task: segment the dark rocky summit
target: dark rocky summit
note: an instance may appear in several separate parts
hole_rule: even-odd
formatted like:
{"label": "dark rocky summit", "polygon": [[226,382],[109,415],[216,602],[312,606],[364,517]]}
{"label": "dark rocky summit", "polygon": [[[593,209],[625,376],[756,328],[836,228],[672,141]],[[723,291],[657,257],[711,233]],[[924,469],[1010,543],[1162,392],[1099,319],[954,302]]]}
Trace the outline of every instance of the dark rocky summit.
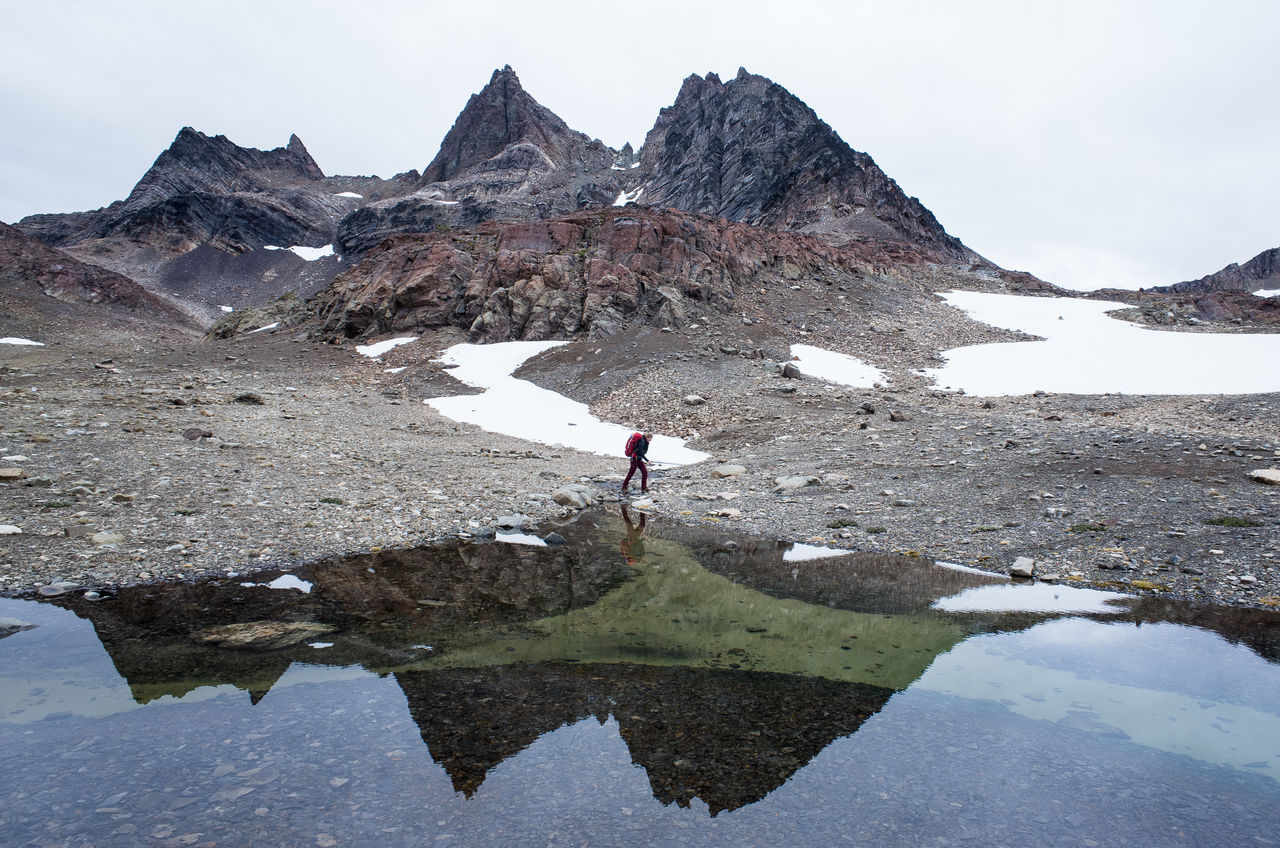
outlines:
{"label": "dark rocky summit", "polygon": [[946,232],[919,200],[907,197],[867,154],[853,150],[801,100],[771,81],[740,69],[736,78],[725,84],[714,74],[687,77],[673,106],[662,110],[640,153],[644,180],[633,190],[641,192],[637,202],[720,216],[755,225],[823,234],[838,242],[875,240],[906,242],[953,262],[971,262],[979,257]]}

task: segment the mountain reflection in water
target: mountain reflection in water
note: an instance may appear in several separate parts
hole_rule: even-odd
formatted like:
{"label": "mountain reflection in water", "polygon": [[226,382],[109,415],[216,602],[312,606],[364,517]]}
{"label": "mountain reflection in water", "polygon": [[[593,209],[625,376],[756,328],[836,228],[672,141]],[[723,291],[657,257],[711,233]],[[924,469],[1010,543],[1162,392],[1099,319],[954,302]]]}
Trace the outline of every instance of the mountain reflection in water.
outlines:
{"label": "mountain reflection in water", "polygon": [[[455,791],[472,798],[496,768],[548,734],[588,718],[615,726],[634,764],[644,769],[654,799],[686,808],[699,798],[713,816],[755,803],[787,782],[836,740],[850,738],[894,696],[931,673],[935,692],[981,684],[938,660],[1005,663],[1005,675],[1025,658],[1000,659],[1001,649],[954,651],[973,636],[1019,632],[1062,616],[1054,610],[943,612],[941,601],[1009,584],[1001,576],[941,567],[921,558],[858,554],[792,561],[787,543],[731,536],[711,528],[644,525],[633,517],[595,513],[561,529],[566,545],[481,543],[366,554],[313,565],[286,589],[269,588],[273,572],[217,581],[133,587],[99,603],[67,595],[50,601],[89,620],[136,704],[169,703],[230,684],[258,703],[290,668],[360,668],[395,681],[432,759],[445,769]],[[1077,621],[1175,622],[1213,631],[1275,664],[1280,655],[1277,616],[1257,611],[1194,607],[1165,601],[1128,599],[1122,604],[1103,603]],[[111,709],[88,682],[72,694],[6,702],[10,724],[65,714],[100,715]],[[1067,703],[1063,726],[1125,737],[1124,732]],[[38,692],[41,673],[37,663],[18,672]],[[1058,708],[1051,697],[1037,701],[1046,716]]]}

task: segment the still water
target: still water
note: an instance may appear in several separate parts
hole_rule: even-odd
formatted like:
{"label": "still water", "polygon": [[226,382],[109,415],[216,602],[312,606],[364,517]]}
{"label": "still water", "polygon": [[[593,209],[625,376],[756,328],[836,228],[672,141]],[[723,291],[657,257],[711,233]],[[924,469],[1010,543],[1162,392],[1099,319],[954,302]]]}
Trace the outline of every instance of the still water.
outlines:
{"label": "still water", "polygon": [[365,846],[898,845],[1229,846],[1280,845],[1280,614],[1133,599],[1061,586],[1025,585],[911,558],[876,555],[825,556],[815,549],[597,513],[562,529],[563,545],[489,543],[355,556],[290,575],[267,573],[214,582],[138,587],[95,602],[72,593],[45,601],[0,600],[0,841],[15,846]]}

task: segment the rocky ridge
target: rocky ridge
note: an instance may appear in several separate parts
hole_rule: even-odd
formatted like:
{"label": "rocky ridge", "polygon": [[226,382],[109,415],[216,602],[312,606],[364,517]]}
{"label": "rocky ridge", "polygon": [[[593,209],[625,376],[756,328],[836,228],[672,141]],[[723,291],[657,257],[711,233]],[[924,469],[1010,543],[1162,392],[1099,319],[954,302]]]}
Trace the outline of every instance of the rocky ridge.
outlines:
{"label": "rocky ridge", "polygon": [[357,338],[454,326],[467,330],[476,342],[610,336],[637,322],[659,326],[684,326],[701,310],[729,313],[750,290],[784,289],[799,280],[844,291],[863,284],[873,272],[873,265],[810,237],[706,217],[629,206],[613,207],[531,222],[482,224],[464,233],[397,237],[337,278],[311,304],[325,339]]}
{"label": "rocky ridge", "polygon": [[1165,286],[1154,287],[1148,291],[1177,293],[1192,292],[1250,292],[1260,289],[1280,289],[1280,248],[1273,248],[1262,252],[1242,264],[1231,263],[1224,268],[1197,280],[1187,281]]}

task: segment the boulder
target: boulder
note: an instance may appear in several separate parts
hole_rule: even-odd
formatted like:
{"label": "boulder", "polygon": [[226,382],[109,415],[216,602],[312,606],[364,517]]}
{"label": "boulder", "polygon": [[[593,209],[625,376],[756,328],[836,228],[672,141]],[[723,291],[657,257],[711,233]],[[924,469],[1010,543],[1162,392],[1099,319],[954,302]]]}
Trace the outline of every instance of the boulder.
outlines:
{"label": "boulder", "polygon": [[555,490],[551,494],[552,499],[558,504],[576,509],[583,509],[596,503],[595,492],[589,487],[582,484],[569,484]]}
{"label": "boulder", "polygon": [[794,362],[787,362],[782,366],[781,373],[783,377],[793,379],[801,379],[803,374],[799,367]]}
{"label": "boulder", "polygon": [[1268,469],[1258,469],[1249,472],[1249,477],[1257,482],[1269,485],[1280,485],[1280,469],[1272,468]]}
{"label": "boulder", "polygon": [[1038,565],[1037,561],[1029,557],[1018,557],[1014,562],[1010,569],[1010,576],[1015,578],[1024,579],[1029,579],[1033,577],[1036,571]]}
{"label": "boulder", "polygon": [[25,472],[20,468],[12,467],[10,468],[0,468],[0,480],[22,480],[25,476]]}

